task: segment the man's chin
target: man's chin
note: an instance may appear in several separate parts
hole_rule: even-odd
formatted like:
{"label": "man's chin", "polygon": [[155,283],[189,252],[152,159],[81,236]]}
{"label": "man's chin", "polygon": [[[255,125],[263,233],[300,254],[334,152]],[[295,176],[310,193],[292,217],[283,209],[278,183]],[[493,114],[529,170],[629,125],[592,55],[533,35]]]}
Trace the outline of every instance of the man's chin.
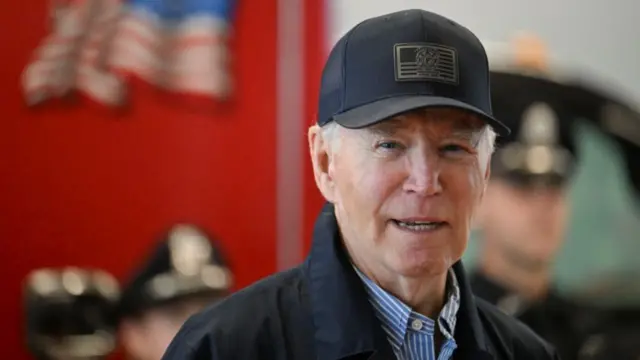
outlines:
{"label": "man's chin", "polygon": [[446,273],[450,268],[452,264],[451,261],[447,261],[444,259],[436,259],[432,258],[422,259],[411,258],[409,259],[397,259],[394,266],[392,268],[394,272],[401,276],[411,278],[420,278],[438,276]]}

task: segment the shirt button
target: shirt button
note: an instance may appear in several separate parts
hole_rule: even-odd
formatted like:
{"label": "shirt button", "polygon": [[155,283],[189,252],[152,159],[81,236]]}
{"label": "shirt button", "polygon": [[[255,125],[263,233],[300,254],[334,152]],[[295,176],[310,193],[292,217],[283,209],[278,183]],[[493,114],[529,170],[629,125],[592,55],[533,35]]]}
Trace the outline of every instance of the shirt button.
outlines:
{"label": "shirt button", "polygon": [[417,319],[415,319],[414,321],[413,319],[411,326],[413,330],[419,331],[423,327],[423,323],[421,320]]}

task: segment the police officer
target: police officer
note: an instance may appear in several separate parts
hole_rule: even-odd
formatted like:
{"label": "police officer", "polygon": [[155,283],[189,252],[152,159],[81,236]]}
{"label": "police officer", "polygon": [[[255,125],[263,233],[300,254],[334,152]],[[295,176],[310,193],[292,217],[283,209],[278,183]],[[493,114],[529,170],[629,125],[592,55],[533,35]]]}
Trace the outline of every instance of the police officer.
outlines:
{"label": "police officer", "polygon": [[[554,259],[562,244],[569,211],[568,191],[579,157],[575,134],[575,124],[577,116],[589,116],[597,122],[601,120],[600,115],[606,104],[603,97],[576,84],[557,81],[536,69],[515,66],[493,69],[491,78],[493,110],[497,117],[507,124],[513,130],[509,136],[498,139],[497,150],[492,160],[492,175],[478,220],[483,236],[478,267],[472,276],[472,286],[476,295],[495,304],[505,312],[519,318],[544,338],[555,345],[563,359],[591,359],[596,353],[593,347],[604,327],[613,325],[610,312],[563,298],[555,289],[551,280]],[[542,62],[529,60],[528,65]]]}
{"label": "police officer", "polygon": [[573,134],[571,113],[561,103],[544,92],[538,92],[528,86],[524,80],[507,85],[508,89],[499,88],[505,82],[491,81],[494,88],[494,113],[513,129],[510,135],[499,140],[492,162],[492,175],[478,219],[483,235],[478,270],[472,275],[472,286],[477,295],[495,304],[505,312],[518,317],[558,348],[562,359],[573,359],[582,340],[581,331],[590,327],[581,316],[574,316],[578,307],[559,296],[551,284],[552,268],[555,256],[562,244],[569,211],[568,186],[575,171],[578,153]]}
{"label": "police officer", "polygon": [[119,331],[123,347],[128,357],[135,360],[159,360],[173,337],[188,317],[206,306],[215,302],[228,294],[232,285],[231,273],[220,249],[202,229],[193,225],[179,224],[172,227],[164,237],[151,256],[132,277],[123,291],[119,307]]}
{"label": "police officer", "polygon": [[115,279],[105,271],[67,267],[59,269],[38,269],[29,274],[25,283],[26,336],[28,348],[35,358],[41,360],[96,360],[103,359],[115,349],[116,335],[115,308],[119,294],[119,288]]}

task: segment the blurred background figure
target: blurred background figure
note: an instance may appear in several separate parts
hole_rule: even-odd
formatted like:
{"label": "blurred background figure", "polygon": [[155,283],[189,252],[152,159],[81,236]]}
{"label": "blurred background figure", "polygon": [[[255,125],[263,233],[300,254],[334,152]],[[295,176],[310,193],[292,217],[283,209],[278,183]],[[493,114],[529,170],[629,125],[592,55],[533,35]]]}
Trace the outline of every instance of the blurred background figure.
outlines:
{"label": "blurred background figure", "polygon": [[[478,226],[482,234],[478,255],[477,268],[472,277],[472,285],[477,295],[495,304],[506,313],[517,317],[557,347],[563,359],[593,359],[618,353],[617,359],[636,359],[640,354],[640,347],[636,346],[631,350],[623,346],[619,334],[622,317],[618,316],[619,311],[589,304],[561,293],[554,283],[553,278],[556,257],[564,242],[570,213],[569,191],[580,157],[577,141],[577,123],[580,118],[588,119],[614,138],[624,152],[630,169],[639,162],[628,151],[637,151],[638,147],[610,132],[613,128],[604,126],[612,113],[605,110],[614,106],[622,110],[623,104],[576,83],[554,81],[546,71],[540,45],[528,40],[526,48],[517,49],[510,67],[501,67],[505,63],[495,62],[491,80],[493,96],[494,114],[512,129],[510,136],[498,139],[497,150],[492,161],[492,176],[478,219]],[[616,121],[626,124],[637,120],[637,115],[626,110],[626,118],[619,117]],[[626,323],[626,329],[640,329],[640,323]],[[640,336],[634,340],[640,344]]]}
{"label": "blurred background figure", "polygon": [[65,268],[61,269],[38,269],[29,274],[25,283],[26,335],[28,348],[36,360],[96,360],[105,358],[116,348],[116,333],[115,310],[119,294],[118,284],[112,276],[104,271],[76,268]]}
{"label": "blurred background figure", "polygon": [[167,346],[185,321],[192,315],[226,296],[229,292],[232,285],[232,276],[221,250],[203,230],[193,225],[180,224],[173,227],[163,238],[149,259],[145,260],[123,290],[119,310],[119,328],[120,339],[127,357],[134,360],[160,360]]}
{"label": "blurred background figure", "polygon": [[562,245],[569,212],[568,189],[578,156],[571,128],[572,118],[557,100],[549,98],[549,94],[535,89],[523,77],[508,84],[502,95],[512,94],[508,97],[496,96],[494,100],[494,113],[512,128],[510,137],[500,139],[492,164],[492,175],[478,220],[482,235],[482,244],[479,250],[478,270],[471,279],[476,294],[495,304],[508,314],[519,317],[541,335],[556,344],[564,359],[571,359],[571,354],[576,354],[584,336],[581,332],[589,328],[579,323],[583,320],[577,307],[557,294],[551,281],[555,256]]}

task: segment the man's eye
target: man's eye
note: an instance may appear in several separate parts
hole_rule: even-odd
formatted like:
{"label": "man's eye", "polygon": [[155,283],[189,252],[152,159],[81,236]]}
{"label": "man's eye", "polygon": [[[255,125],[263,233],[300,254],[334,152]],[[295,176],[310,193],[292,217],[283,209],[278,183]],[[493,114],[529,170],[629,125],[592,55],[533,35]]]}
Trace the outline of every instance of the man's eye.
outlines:
{"label": "man's eye", "polygon": [[391,150],[400,148],[401,146],[399,143],[395,142],[387,141],[382,142],[378,143],[377,147],[380,148],[387,150]]}
{"label": "man's eye", "polygon": [[464,146],[453,144],[449,144],[442,147],[441,146],[441,151],[447,153],[454,153],[469,152]]}

